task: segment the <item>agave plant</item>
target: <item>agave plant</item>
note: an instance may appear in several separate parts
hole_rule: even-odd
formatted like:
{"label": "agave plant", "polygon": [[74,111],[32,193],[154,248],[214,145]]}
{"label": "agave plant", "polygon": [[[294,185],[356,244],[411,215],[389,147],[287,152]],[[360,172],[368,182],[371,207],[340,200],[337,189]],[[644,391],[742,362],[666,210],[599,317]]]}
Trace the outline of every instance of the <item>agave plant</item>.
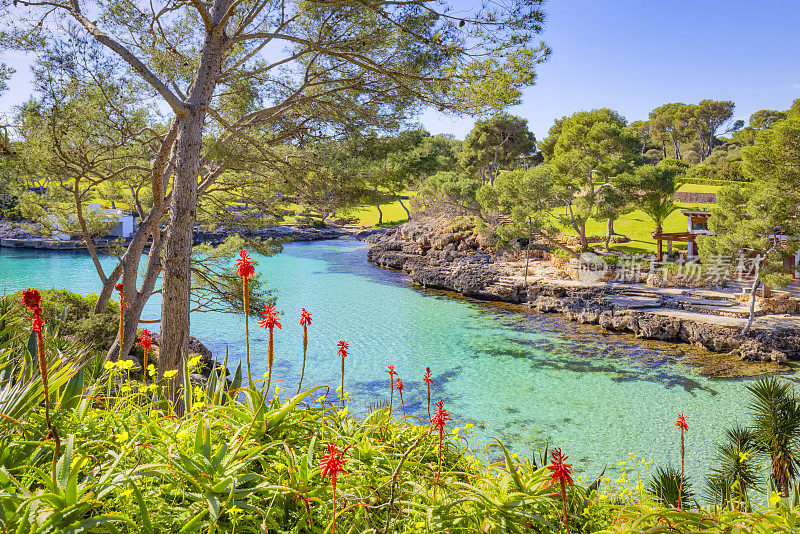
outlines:
{"label": "agave plant", "polygon": [[772,479],[783,497],[788,497],[790,484],[797,474],[797,470],[800,465],[800,452],[797,448],[797,443],[800,438],[800,403],[788,383],[779,381],[774,377],[768,376],[747,387],[752,396],[749,408],[753,418],[753,434],[758,448],[770,457]]}
{"label": "agave plant", "polygon": [[684,509],[688,507],[693,497],[689,481],[689,477],[681,478],[681,472],[671,467],[660,468],[652,475],[647,487],[648,492],[660,502],[665,505],[680,509]]}

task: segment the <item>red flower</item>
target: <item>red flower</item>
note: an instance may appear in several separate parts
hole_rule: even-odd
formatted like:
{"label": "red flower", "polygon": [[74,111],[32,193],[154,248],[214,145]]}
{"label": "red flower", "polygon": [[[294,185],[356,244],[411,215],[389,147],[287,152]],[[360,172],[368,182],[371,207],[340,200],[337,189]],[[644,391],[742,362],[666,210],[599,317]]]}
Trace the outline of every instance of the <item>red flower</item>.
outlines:
{"label": "red flower", "polygon": [[120,294],[121,296],[124,292],[124,285],[121,283],[119,283],[114,286],[114,287]]}
{"label": "red flower", "polygon": [[573,485],[574,483],[571,477],[572,468],[572,464],[564,462],[568,459],[568,456],[563,455],[561,449],[557,447],[551,454],[553,463],[547,466],[548,469],[552,471],[551,478],[551,483],[562,483],[568,485]]}
{"label": "red flower", "polygon": [[386,373],[390,374],[390,380],[394,381],[394,376],[398,373],[394,371],[394,367],[393,365],[389,365],[388,368],[389,369],[384,372],[388,372]]}
{"label": "red flower", "polygon": [[262,312],[262,316],[263,320],[258,322],[258,325],[263,328],[268,328],[271,332],[274,327],[282,328],[281,324],[277,318],[277,312],[271,302],[269,305],[265,305]]}
{"label": "red flower", "polygon": [[33,310],[40,307],[41,301],[41,296],[39,290],[34,288],[31,288],[23,290],[22,295],[22,301],[25,307],[31,310]]}
{"label": "red flower", "polygon": [[344,473],[343,466],[346,464],[342,458],[342,454],[338,453],[336,445],[333,443],[328,443],[328,454],[323,455],[320,463],[321,475],[323,479],[330,476],[334,481],[339,473]]}
{"label": "red flower", "polygon": [[399,379],[397,379],[396,382],[396,388],[398,391],[398,392],[402,393],[403,389],[403,382]]}
{"label": "red flower", "polygon": [[675,424],[675,425],[681,429],[681,431],[688,430],[688,426],[686,423],[685,418],[683,414],[680,414]]}
{"label": "red flower", "polygon": [[43,321],[40,314],[40,310],[41,309],[37,308],[34,310],[34,314],[32,322],[32,330],[37,333],[41,334],[43,326]]}
{"label": "red flower", "polygon": [[306,308],[302,308],[300,323],[298,323],[302,326],[305,326],[310,325],[312,321],[311,316],[311,314],[304,309]]}
{"label": "red flower", "polygon": [[426,367],[426,372],[423,378],[423,381],[430,385],[432,382],[430,367]]}
{"label": "red flower", "polygon": [[143,329],[140,337],[139,338],[141,346],[145,349],[150,349],[152,346],[152,338],[150,333],[147,329]]}
{"label": "red flower", "polygon": [[431,422],[432,427],[437,428],[441,433],[446,425],[446,421],[450,421],[453,420],[449,417],[449,413],[444,409],[444,405],[443,400],[437,401],[437,411],[433,415]]}
{"label": "red flower", "polygon": [[255,272],[254,267],[248,254],[246,250],[241,250],[239,254],[239,258],[236,262],[237,274],[239,277],[244,279],[253,276]]}
{"label": "red flower", "polygon": [[348,356],[348,352],[347,351],[349,347],[348,343],[344,341],[339,341],[337,344],[338,350],[337,355],[341,357],[343,361],[345,359],[344,358]]}

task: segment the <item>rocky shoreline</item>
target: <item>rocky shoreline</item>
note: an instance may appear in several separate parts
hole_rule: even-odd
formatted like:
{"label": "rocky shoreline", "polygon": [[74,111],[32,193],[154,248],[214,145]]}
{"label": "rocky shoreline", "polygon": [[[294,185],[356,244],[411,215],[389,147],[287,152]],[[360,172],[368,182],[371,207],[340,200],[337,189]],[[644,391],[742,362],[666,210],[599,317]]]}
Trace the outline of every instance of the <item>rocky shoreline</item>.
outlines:
{"label": "rocky shoreline", "polygon": [[747,360],[782,362],[800,359],[800,316],[786,314],[763,314],[758,317],[749,335],[742,336],[741,331],[746,320],[733,289],[715,288],[699,289],[651,287],[643,283],[627,283],[575,280],[569,278],[563,268],[549,258],[549,254],[535,250],[526,277],[523,273],[525,262],[520,260],[520,254],[497,255],[472,229],[461,229],[435,221],[421,219],[365,238],[371,245],[367,258],[377,266],[406,272],[413,283],[429,288],[453,291],[468,297],[525,305],[542,313],[559,313],[571,321],[598,325],[611,332],[630,333],[639,338],[690,344],[716,352],[733,354]]}
{"label": "rocky shoreline", "polygon": [[[196,229],[194,233],[194,244],[207,243],[217,246],[228,237],[237,234],[241,234],[248,238],[259,239],[274,239],[286,241],[311,241],[336,239],[348,235],[357,235],[362,230],[336,227],[320,228],[301,227],[293,225],[279,224],[274,226],[257,230],[247,230],[222,228],[211,231]],[[0,247],[28,249],[53,250],[85,250],[86,247],[82,239],[54,239],[36,234],[27,229],[8,221],[0,221]],[[103,249],[116,242],[116,238],[99,238],[95,243],[98,248]]]}

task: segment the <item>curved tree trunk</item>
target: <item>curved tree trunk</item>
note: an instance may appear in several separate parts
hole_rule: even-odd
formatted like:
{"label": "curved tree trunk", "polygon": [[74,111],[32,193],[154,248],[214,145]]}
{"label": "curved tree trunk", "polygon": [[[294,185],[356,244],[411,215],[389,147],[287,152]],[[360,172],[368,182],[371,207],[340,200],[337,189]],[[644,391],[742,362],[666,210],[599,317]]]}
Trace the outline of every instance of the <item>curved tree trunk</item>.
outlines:
{"label": "curved tree trunk", "polygon": [[757,290],[761,282],[759,277],[761,264],[761,261],[757,261],[755,265],[755,276],[754,281],[751,287],[751,294],[749,308],[749,316],[746,324],[741,333],[743,335],[747,335],[754,321],[754,316],[757,293]]}

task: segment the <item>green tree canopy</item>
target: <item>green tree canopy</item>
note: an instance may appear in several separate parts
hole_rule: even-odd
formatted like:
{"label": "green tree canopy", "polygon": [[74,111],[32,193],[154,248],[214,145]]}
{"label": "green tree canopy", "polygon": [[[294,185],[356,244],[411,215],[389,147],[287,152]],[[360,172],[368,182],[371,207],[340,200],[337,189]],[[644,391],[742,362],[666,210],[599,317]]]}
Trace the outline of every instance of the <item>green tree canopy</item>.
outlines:
{"label": "green tree canopy", "polygon": [[469,174],[480,177],[481,183],[488,182],[492,185],[500,169],[508,169],[514,167],[521,156],[530,156],[536,148],[535,137],[528,129],[527,120],[520,117],[504,113],[493,115],[490,119],[477,121],[471,131],[462,144],[462,149],[459,158],[461,165]]}

